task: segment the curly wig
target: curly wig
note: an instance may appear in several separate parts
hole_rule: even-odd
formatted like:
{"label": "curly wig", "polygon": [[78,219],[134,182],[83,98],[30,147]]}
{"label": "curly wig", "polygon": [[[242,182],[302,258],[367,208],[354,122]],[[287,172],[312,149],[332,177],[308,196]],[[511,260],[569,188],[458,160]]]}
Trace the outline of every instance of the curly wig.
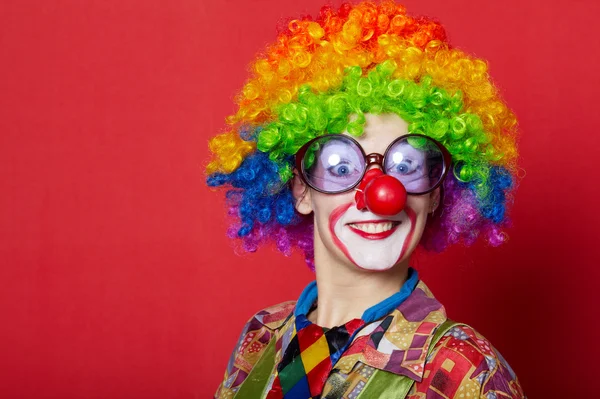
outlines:
{"label": "curly wig", "polygon": [[288,255],[294,246],[303,250],[309,267],[313,267],[313,216],[302,216],[295,211],[289,182],[293,175],[294,154],[307,141],[322,134],[346,132],[357,137],[362,134],[366,113],[396,113],[409,124],[409,132],[425,134],[443,143],[452,155],[453,169],[444,182],[444,198],[441,212],[428,220],[420,245],[429,250],[441,251],[453,243],[472,244],[479,236],[495,247],[508,239],[503,230],[508,226],[507,210],[515,187],[517,164],[517,121],[500,96],[489,75],[487,63],[449,45],[443,26],[429,18],[408,16],[404,7],[391,1],[384,1],[379,4],[367,1],[356,5],[344,4],[337,10],[324,6],[316,20],[308,17],[290,21],[277,38],[252,64],[252,75],[236,98],[239,108],[235,114],[226,118],[231,130],[213,138],[209,144],[213,157],[207,167],[208,186],[227,186],[227,203],[234,222],[229,234],[241,238],[245,250],[254,251],[264,242],[274,240],[279,250]]}

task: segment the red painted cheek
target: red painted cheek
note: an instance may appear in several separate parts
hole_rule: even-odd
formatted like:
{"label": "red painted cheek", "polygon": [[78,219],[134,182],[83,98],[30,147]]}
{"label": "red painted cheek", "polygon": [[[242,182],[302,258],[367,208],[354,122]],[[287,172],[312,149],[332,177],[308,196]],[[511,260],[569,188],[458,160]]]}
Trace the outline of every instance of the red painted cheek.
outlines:
{"label": "red painted cheek", "polygon": [[348,250],[346,247],[337,236],[334,229],[336,224],[342,216],[353,204],[351,201],[350,203],[344,204],[334,209],[331,214],[329,218],[329,228],[332,239],[334,243],[344,254],[349,260],[357,266],[356,262],[352,258]]}
{"label": "red painted cheek", "polygon": [[396,265],[400,261],[405,254],[411,242],[413,237],[416,224],[416,214],[410,207],[405,207],[404,210],[407,214],[411,223],[411,227],[403,244],[401,252],[398,258],[395,263]]}

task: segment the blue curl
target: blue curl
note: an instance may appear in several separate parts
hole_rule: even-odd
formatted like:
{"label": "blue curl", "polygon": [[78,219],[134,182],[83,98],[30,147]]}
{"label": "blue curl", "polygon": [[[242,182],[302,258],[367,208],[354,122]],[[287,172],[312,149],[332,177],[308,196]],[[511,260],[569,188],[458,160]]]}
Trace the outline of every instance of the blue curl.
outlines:
{"label": "blue curl", "polygon": [[513,184],[513,179],[510,173],[506,168],[499,166],[494,166],[490,168],[489,185],[491,189],[484,203],[480,203],[480,210],[482,215],[486,218],[491,220],[495,223],[500,223],[504,220],[506,209],[506,192],[512,188]]}
{"label": "blue curl", "polygon": [[[228,185],[235,189],[228,190],[226,195],[229,203],[233,206],[237,206],[242,225],[236,234],[241,237],[249,235],[257,223],[262,224],[277,223],[285,226],[297,221],[295,210],[293,205],[294,201],[289,186],[281,181],[278,164],[269,159],[268,154],[260,152],[255,152],[244,160],[238,169],[229,174],[215,173],[207,177],[207,185],[214,187]],[[278,187],[279,191],[272,188]]]}

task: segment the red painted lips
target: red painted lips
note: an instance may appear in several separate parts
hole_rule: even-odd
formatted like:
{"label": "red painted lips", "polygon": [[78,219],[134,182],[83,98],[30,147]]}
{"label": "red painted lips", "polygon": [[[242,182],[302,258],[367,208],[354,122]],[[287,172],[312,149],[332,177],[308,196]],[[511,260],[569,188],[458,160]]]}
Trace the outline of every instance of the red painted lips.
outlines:
{"label": "red painted lips", "polygon": [[391,229],[385,231],[377,232],[369,232],[359,229],[355,227],[350,224],[347,225],[350,229],[352,231],[356,234],[366,239],[373,240],[379,240],[384,239],[392,235],[396,230],[400,224],[400,222],[394,221],[383,221],[379,220],[377,221],[371,221],[359,222],[362,224],[368,223],[371,224],[375,224],[392,223]]}

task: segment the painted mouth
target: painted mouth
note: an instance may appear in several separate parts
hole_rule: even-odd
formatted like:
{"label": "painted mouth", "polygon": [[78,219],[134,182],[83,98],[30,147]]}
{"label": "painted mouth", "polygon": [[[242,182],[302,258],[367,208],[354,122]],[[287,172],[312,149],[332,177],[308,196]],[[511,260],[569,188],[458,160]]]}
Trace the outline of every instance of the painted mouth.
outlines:
{"label": "painted mouth", "polygon": [[400,221],[379,220],[377,221],[367,221],[352,223],[348,223],[347,225],[352,232],[364,238],[371,240],[377,240],[384,239],[393,234],[401,223]]}

